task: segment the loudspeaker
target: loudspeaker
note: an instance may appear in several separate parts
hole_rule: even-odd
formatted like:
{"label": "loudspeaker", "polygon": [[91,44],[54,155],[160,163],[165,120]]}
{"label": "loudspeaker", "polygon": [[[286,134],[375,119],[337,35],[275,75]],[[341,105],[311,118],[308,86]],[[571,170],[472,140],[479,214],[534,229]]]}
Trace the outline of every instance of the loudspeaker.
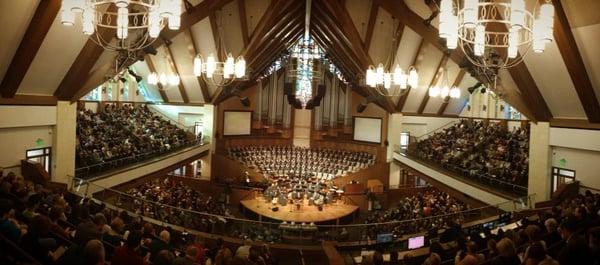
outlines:
{"label": "loudspeaker", "polygon": [[288,96],[292,95],[293,97],[294,93],[294,87],[293,83],[284,83],[284,95],[288,95]]}
{"label": "loudspeaker", "polygon": [[302,104],[300,100],[295,98],[293,105],[294,108],[297,109],[302,109]]}
{"label": "loudspeaker", "polygon": [[248,97],[240,97],[240,101],[243,106],[248,107],[250,106],[250,101]]}
{"label": "loudspeaker", "polygon": [[296,100],[295,95],[287,95],[287,98],[288,104],[293,105],[294,105]]}
{"label": "loudspeaker", "polygon": [[313,104],[315,104],[314,99],[311,98],[309,101],[307,101],[305,108],[306,109],[313,109],[315,105]]}
{"label": "loudspeaker", "polygon": [[367,105],[362,103],[359,103],[357,106],[357,112],[360,113],[361,113],[366,109]]}
{"label": "loudspeaker", "polygon": [[276,212],[280,209],[277,207],[273,207],[272,210],[274,212]]}

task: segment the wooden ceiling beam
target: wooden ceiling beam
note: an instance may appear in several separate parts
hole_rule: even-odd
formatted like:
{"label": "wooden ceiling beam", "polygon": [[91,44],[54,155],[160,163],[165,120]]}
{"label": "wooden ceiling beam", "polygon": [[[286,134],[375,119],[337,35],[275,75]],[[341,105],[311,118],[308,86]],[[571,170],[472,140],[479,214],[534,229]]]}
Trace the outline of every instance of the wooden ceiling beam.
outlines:
{"label": "wooden ceiling beam", "polygon": [[593,123],[600,123],[600,105],[587,71],[585,65],[574,37],[568,20],[560,0],[553,0],[552,2],[555,8],[554,34],[555,40],[566,66],[579,98],[585,111],[588,120]]}
{"label": "wooden ceiling beam", "polygon": [[219,61],[223,62],[225,60],[226,56],[226,55],[221,46],[222,45],[221,38],[221,33],[219,27],[217,23],[216,12],[216,10],[209,14],[209,19],[211,27],[211,30],[216,51],[216,55]]}
{"label": "wooden ceiling beam", "polygon": [[342,72],[348,79],[354,78],[355,74],[349,69],[351,69],[347,62],[339,55],[338,56],[337,50],[327,45],[322,39],[318,32],[316,32],[313,27],[313,29],[311,29],[311,34],[319,45],[324,48],[328,56]]}
{"label": "wooden ceiling beam", "polygon": [[[398,112],[402,112],[402,110],[405,104],[411,90],[411,86],[407,87],[403,94],[399,97],[398,102],[396,106],[396,111]],[[424,39],[421,39],[418,47],[412,62],[410,66],[415,66],[416,63],[425,44],[426,43]]]}
{"label": "wooden ceiling beam", "polygon": [[189,103],[190,101],[186,91],[186,89],[184,85],[181,76],[182,78],[181,72],[176,63],[172,52],[171,45],[166,45],[167,56],[167,60],[172,70],[179,76],[180,80],[179,84],[178,85],[178,89],[184,103]]}
{"label": "wooden ceiling beam", "polygon": [[332,47],[338,50],[341,55],[342,53],[346,59],[347,57],[347,62],[352,66],[353,70],[353,78],[352,82],[357,83],[361,74],[361,66],[357,59],[355,54],[353,54],[351,48],[347,46],[347,42],[344,42],[338,38],[338,33],[331,32],[331,27],[325,24],[321,21],[319,17],[315,16],[312,24],[316,31],[318,31],[323,39],[326,43],[330,43],[329,47]]}
{"label": "wooden ceiling beam", "polygon": [[[94,40],[90,37],[85,44],[59,85],[54,94],[59,100],[73,100],[72,97],[80,90],[87,80],[82,77],[88,77],[88,75],[98,59],[104,51],[104,48],[96,44]],[[107,40],[112,40],[115,36],[116,30],[107,28],[100,27],[96,33],[103,37],[101,38]],[[116,12],[116,6],[112,5],[107,9],[112,12]],[[114,64],[113,59],[108,63]],[[89,90],[94,88],[89,88]]]}
{"label": "wooden ceiling beam", "polygon": [[244,45],[244,47],[248,46],[249,38],[248,28],[247,17],[246,11],[245,0],[238,0],[238,8],[242,33],[242,37]]}
{"label": "wooden ceiling beam", "polygon": [[0,90],[2,97],[9,98],[13,97],[16,93],[18,89],[46,36],[60,8],[61,4],[61,0],[49,0],[45,1],[41,1],[37,7],[29,25],[8,67],[0,86]]}
{"label": "wooden ceiling beam", "polygon": [[[423,21],[425,20],[411,10],[410,10],[404,1],[388,0],[380,0],[381,7],[400,20],[404,24],[420,35],[429,44],[433,45],[441,51],[445,52],[447,49],[444,42],[439,37],[438,31],[433,27],[428,27]],[[529,106],[532,104],[525,103],[524,98],[526,95],[521,96],[520,92],[511,88],[505,89],[506,95],[505,101],[517,109],[522,113],[535,122],[538,115],[533,115],[533,106]],[[450,53],[450,59],[456,63],[461,68],[467,67],[471,65],[465,57],[465,55],[462,51],[462,49],[456,49]],[[514,67],[510,69],[516,69]]]}
{"label": "wooden ceiling beam", "polygon": [[[202,76],[196,76],[197,80],[200,87],[203,98],[204,103],[208,103],[211,102],[211,98],[208,85]],[[191,44],[192,45],[185,45],[188,47],[188,51],[192,54],[192,57],[195,57],[199,52],[199,50],[194,40],[194,35],[191,29],[189,29],[186,31],[189,37]]]}
{"label": "wooden ceiling beam", "polygon": [[[426,87],[427,90],[437,84],[437,83],[443,74],[443,72],[449,57],[448,55],[444,54],[437,67],[436,70],[435,74],[430,83],[428,87]],[[426,92],[422,100],[417,112],[418,114],[422,114],[427,104],[430,97],[428,91],[426,91]]]}
{"label": "wooden ceiling beam", "polygon": [[[466,72],[464,69],[460,69],[460,70],[454,81],[452,85],[452,87],[458,87],[464,78]],[[437,115],[442,115],[445,111],[450,100],[451,100],[450,96],[446,96],[444,99],[444,100],[437,112]]]}
{"label": "wooden ceiling beam", "polygon": [[390,52],[388,55],[388,58],[385,65],[385,69],[388,71],[391,71],[396,58],[399,47],[403,34],[405,26],[404,24],[400,23],[399,24],[396,30],[393,34],[393,39]]}
{"label": "wooden ceiling beam", "polygon": [[[103,49],[96,45],[90,38],[82,50],[69,71],[65,76],[59,87],[54,93],[57,98],[60,94],[67,98],[70,98],[72,102],[77,100],[76,95],[84,95],[96,87],[85,86],[87,84],[97,84],[103,80],[98,74],[90,75],[90,71],[100,55],[96,55],[97,52],[102,53]],[[161,37],[152,43],[152,47],[156,49],[165,44],[162,39],[171,39],[180,33],[186,31],[198,22],[209,16],[210,12],[219,9],[234,0],[205,0],[187,11],[181,14],[181,24],[178,30],[166,30],[161,31]],[[114,69],[114,59],[104,65],[98,66],[97,69]],[[110,34],[101,34],[106,39],[112,38],[115,34],[114,30],[110,30]],[[85,76],[97,78],[94,80],[86,80]],[[126,66],[132,65],[135,61],[130,61]],[[104,74],[109,74],[110,70]],[[115,8],[112,12],[116,12]]]}
{"label": "wooden ceiling beam", "polygon": [[290,10],[290,6],[296,8],[302,6],[303,1],[281,0],[272,2],[272,3],[261,18],[255,28],[251,38],[242,55],[249,57],[248,53],[259,48],[261,43],[264,43],[265,39],[267,39],[267,34],[272,30],[272,26],[277,22],[275,20],[283,14],[284,15]]}
{"label": "wooden ceiling beam", "polygon": [[[157,73],[157,71],[151,57],[153,55],[146,54],[145,57],[144,61],[145,61],[150,71],[150,72],[154,72]],[[163,101],[168,103],[169,101],[169,99],[161,83],[157,83],[156,87],[157,86],[158,87],[160,95]]]}
{"label": "wooden ceiling beam", "polygon": [[17,94],[12,97],[6,98],[0,97],[0,105],[19,105],[42,106],[53,106],[57,105],[57,98],[53,96],[48,96],[26,95],[21,95]]}
{"label": "wooden ceiling beam", "polygon": [[365,38],[363,45],[364,45],[364,49],[368,52],[369,51],[373,35],[373,33],[379,9],[379,0],[372,0],[371,5],[369,16]]}
{"label": "wooden ceiling beam", "polygon": [[[329,23],[341,30],[343,35],[348,39],[354,54],[356,54],[361,64],[362,73],[371,65],[373,65],[373,61],[363,45],[360,35],[354,24],[352,19],[346,8],[337,1],[325,1],[320,2],[323,6],[322,11],[326,14],[325,18],[326,21],[330,20]],[[371,88],[374,96],[376,96],[376,100],[381,102],[385,109],[390,113],[394,113],[394,105],[391,100],[391,98],[383,95]],[[327,11],[336,18],[335,21],[331,21],[332,17],[327,15]]]}

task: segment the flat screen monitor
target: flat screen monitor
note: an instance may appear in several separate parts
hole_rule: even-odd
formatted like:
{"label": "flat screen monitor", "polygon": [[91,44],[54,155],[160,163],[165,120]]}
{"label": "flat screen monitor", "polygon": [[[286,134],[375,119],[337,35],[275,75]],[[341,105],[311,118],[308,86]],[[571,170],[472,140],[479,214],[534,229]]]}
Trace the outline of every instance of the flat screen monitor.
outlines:
{"label": "flat screen monitor", "polygon": [[408,249],[415,249],[419,248],[424,247],[425,243],[425,237],[423,236],[417,236],[419,237],[415,237],[409,238],[408,243]]}
{"label": "flat screen monitor", "polygon": [[388,243],[393,241],[393,234],[391,233],[386,233],[382,234],[378,234],[377,237],[377,243]]}

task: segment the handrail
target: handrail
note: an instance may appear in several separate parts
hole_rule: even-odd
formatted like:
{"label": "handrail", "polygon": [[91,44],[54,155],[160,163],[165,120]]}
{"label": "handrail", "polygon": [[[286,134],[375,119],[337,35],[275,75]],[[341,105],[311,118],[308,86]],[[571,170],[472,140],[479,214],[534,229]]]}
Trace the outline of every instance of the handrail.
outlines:
{"label": "handrail", "polygon": [[193,131],[194,126],[186,126],[186,125],[172,119],[165,114],[161,111],[154,105],[147,105],[150,110],[155,113],[160,115],[162,118],[167,120],[173,123],[178,127],[186,130],[190,132],[194,132]]}
{"label": "handrail", "polygon": [[428,132],[424,134],[419,136],[415,136],[418,141],[422,140],[424,137],[430,135],[439,131],[446,128],[447,127],[449,127],[449,125],[453,125],[458,122],[460,122],[460,119],[456,120],[454,120],[447,123],[439,127]]}
{"label": "handrail", "polygon": [[107,161],[89,165],[81,167],[75,168],[76,175],[78,175],[78,172],[82,172],[85,170],[89,171],[90,169],[97,168],[101,168],[113,164],[118,164],[124,161],[139,159],[145,159],[150,158],[147,156],[157,155],[157,154],[174,152],[185,148],[197,145],[204,145],[205,143],[200,139],[196,139],[192,141],[187,140],[181,145],[170,149],[166,151],[155,150],[155,151],[137,154],[130,156]]}
{"label": "handrail", "polygon": [[[489,181],[504,185],[512,188],[514,192],[518,192],[522,194],[527,193],[528,189],[527,187],[511,183],[506,181],[491,177],[487,174],[485,175],[478,175],[479,178],[484,178]],[[406,152],[405,155],[410,158],[421,162],[426,163],[429,165],[442,166],[434,161],[424,158],[418,156],[410,152]],[[465,168],[450,164],[446,164],[453,168],[452,172],[460,175],[460,177],[470,180],[478,181],[474,178],[467,177],[456,171],[456,169],[463,169]],[[399,153],[399,151],[395,151]]]}
{"label": "handrail", "polygon": [[[135,197],[121,191],[103,187],[84,179],[74,177],[73,181],[78,184],[72,186],[72,190],[80,190],[80,186],[89,185],[97,187],[103,190],[115,193],[121,196],[129,197],[139,201],[143,201],[143,202],[156,205],[163,208],[171,208],[177,210],[209,217],[224,219],[228,220],[246,222],[267,225],[281,225],[277,222],[259,221],[215,214],[180,208],[173,206],[152,201],[137,197]],[[328,228],[359,227],[379,226],[413,222],[421,220],[427,220],[431,219],[463,214],[486,209],[498,209],[499,207],[508,203],[522,203],[527,202],[528,205],[531,197],[536,195],[534,194],[529,195],[517,198],[492,205],[484,206],[470,209],[455,213],[451,213],[427,217],[402,220],[397,220],[377,223],[361,224],[331,225],[316,225],[317,227]],[[88,196],[86,188],[86,193],[84,196]]]}

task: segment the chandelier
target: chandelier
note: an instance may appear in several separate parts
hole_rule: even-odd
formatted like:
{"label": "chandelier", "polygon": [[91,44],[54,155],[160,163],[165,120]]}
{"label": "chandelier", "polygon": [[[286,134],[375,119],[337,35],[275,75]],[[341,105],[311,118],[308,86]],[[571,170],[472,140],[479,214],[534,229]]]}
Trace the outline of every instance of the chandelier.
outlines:
{"label": "chandelier", "polygon": [[170,74],[168,75],[164,73],[157,74],[156,72],[153,72],[148,75],[147,80],[148,84],[155,85],[160,84],[163,86],[171,85],[172,86],[178,86],[180,83],[180,77],[176,74]]}
{"label": "chandelier", "polygon": [[288,78],[295,78],[296,86],[295,96],[301,103],[302,107],[305,107],[307,102],[312,98],[313,87],[313,82],[319,82],[322,77],[321,67],[323,55],[322,51],[320,48],[309,35],[305,36],[302,36],[294,46],[291,53],[291,65],[288,69],[288,73],[287,74]]}
{"label": "chandelier", "polygon": [[[547,0],[541,5],[535,0],[532,8],[528,9],[524,0],[496,0],[492,1],[484,0],[442,0],[440,4],[439,27],[439,36],[446,40],[447,49],[455,49],[459,45],[468,59],[476,66],[487,68],[505,69],[519,64],[531,48],[536,53],[544,52],[546,43],[553,41],[554,6]],[[518,56],[519,51],[523,52],[523,56]]]}
{"label": "chandelier", "polygon": [[371,87],[376,88],[378,93],[384,96],[400,96],[407,87],[418,87],[418,72],[414,66],[410,66],[406,72],[397,64],[393,72],[385,72],[383,64],[381,62],[376,68],[371,65],[366,72],[366,84]]}
{"label": "chandelier", "polygon": [[441,84],[430,87],[428,93],[429,97],[435,98],[436,97],[447,98],[445,97],[455,98],[459,98],[461,93],[459,88],[455,87],[450,88],[450,85],[448,79],[447,67],[442,70],[442,80]]}
{"label": "chandelier", "polygon": [[225,62],[218,62],[215,58],[214,54],[211,53],[205,60],[200,53],[194,59],[193,71],[196,76],[200,77],[200,76],[212,84],[219,87],[230,85],[235,80],[245,79],[246,75],[246,63],[244,58],[240,55],[235,61],[231,53],[228,54]]}
{"label": "chandelier", "polygon": [[[152,44],[159,36],[161,30],[166,26],[171,30],[178,30],[181,22],[181,0],[62,0],[61,15],[61,21],[63,25],[71,26],[75,24],[76,15],[81,14],[81,21],[84,35],[89,35],[94,42],[105,49],[112,51],[133,51],[142,49]],[[116,30],[117,41],[112,43],[112,37],[108,38],[103,37],[99,30]],[[134,38],[129,39],[130,33]]]}

